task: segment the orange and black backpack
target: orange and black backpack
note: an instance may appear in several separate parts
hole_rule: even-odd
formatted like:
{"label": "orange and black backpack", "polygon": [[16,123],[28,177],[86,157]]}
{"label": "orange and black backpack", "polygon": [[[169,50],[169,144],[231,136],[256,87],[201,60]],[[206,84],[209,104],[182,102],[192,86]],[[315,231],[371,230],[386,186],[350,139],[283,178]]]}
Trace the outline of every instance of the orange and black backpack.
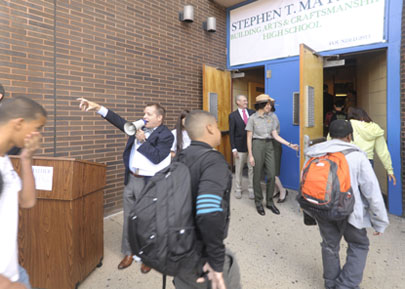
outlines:
{"label": "orange and black backpack", "polygon": [[297,199],[302,209],[311,215],[321,217],[328,220],[342,220],[348,217],[353,211],[355,201],[351,184],[349,167],[345,155],[358,150],[354,149],[348,149],[340,152],[328,153],[322,156],[310,158],[303,169],[301,178],[299,194]]}

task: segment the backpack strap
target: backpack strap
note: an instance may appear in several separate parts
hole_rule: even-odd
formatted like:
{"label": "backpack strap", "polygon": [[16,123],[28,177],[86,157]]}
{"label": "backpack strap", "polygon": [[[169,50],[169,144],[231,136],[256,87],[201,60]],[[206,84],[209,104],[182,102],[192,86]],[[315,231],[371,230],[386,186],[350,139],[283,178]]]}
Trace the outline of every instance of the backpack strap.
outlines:
{"label": "backpack strap", "polygon": [[162,277],[162,289],[166,289],[166,279],[167,275],[165,274],[163,274]]}
{"label": "backpack strap", "polygon": [[200,151],[198,156],[194,159],[193,158],[193,163],[189,163],[190,161],[187,162],[184,158],[181,157],[181,154],[177,155],[174,157],[173,161],[177,161],[182,163],[186,165],[189,169],[197,163],[198,163],[199,160],[208,153],[215,150],[211,148],[212,149],[208,149],[208,148]]}
{"label": "backpack strap", "polygon": [[351,149],[347,149],[340,152],[345,155],[345,156],[353,152],[358,151],[360,150],[355,148],[349,148]]}
{"label": "backpack strap", "polygon": [[206,149],[204,150],[200,153],[200,154],[189,167],[190,168],[196,164],[196,162],[197,164],[199,160],[208,153],[212,151],[216,151],[213,149]]}

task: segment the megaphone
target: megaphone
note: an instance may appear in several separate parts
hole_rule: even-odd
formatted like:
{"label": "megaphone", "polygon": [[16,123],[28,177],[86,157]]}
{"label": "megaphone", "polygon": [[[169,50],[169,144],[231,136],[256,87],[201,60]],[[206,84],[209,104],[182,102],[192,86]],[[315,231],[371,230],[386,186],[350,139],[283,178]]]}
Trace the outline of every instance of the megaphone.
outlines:
{"label": "megaphone", "polygon": [[145,126],[145,125],[147,121],[143,119],[141,119],[134,122],[129,122],[125,123],[124,128],[125,133],[130,136],[131,136],[135,135],[136,131],[140,129]]}

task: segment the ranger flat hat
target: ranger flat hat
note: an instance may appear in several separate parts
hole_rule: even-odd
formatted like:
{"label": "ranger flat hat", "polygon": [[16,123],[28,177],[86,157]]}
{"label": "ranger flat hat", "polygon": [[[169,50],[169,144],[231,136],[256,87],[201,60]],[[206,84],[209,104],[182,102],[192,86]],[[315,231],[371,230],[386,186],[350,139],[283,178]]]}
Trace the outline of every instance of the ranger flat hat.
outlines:
{"label": "ranger flat hat", "polygon": [[261,94],[257,96],[256,99],[256,103],[261,103],[271,101],[273,102],[275,100],[273,99],[268,95],[266,94]]}

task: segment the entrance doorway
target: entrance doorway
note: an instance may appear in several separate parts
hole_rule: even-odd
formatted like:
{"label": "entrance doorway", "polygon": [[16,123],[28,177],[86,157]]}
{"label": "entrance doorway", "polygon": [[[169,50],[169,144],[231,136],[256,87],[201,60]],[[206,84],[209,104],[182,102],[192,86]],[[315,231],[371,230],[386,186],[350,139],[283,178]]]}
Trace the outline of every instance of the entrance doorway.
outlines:
{"label": "entrance doorway", "polygon": [[[340,66],[324,68],[324,108],[327,108],[328,103],[337,103],[342,102],[346,105],[345,110],[350,106],[357,106],[362,108],[368,113],[372,120],[380,126],[385,132],[385,139],[387,139],[387,61],[386,49],[382,50],[376,50],[349,54],[339,55],[339,60],[344,59],[344,65]],[[374,168],[382,190],[384,194],[388,195],[387,182],[387,175],[385,170],[377,155],[374,155]],[[324,110],[324,116],[328,112]],[[331,57],[332,59],[338,57]]]}
{"label": "entrance doorway", "polygon": [[229,136],[229,114],[237,108],[235,98],[241,94],[247,96],[249,101],[249,107],[253,108],[256,96],[264,92],[264,67],[245,69],[242,71],[232,72],[203,64],[203,109],[214,114],[218,121],[218,126],[222,134],[221,145],[215,149],[222,153],[229,164],[233,164]]}
{"label": "entrance doorway", "polygon": [[258,95],[265,93],[264,74],[264,67],[253,67],[255,68],[244,69],[232,74],[232,111],[237,110],[236,99],[237,95],[245,95],[248,99],[249,104],[248,105],[249,108],[254,109],[255,100]]}

